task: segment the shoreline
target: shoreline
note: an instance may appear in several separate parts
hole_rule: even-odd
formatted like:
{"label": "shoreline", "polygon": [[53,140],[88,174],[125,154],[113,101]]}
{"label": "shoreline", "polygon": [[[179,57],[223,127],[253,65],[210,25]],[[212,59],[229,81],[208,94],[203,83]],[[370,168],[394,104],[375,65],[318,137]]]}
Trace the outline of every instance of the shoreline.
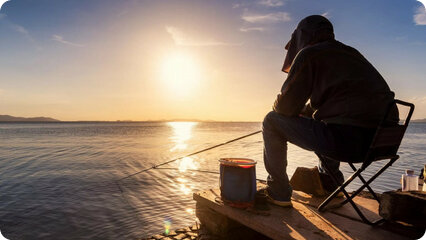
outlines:
{"label": "shoreline", "polygon": [[143,238],[140,240],[186,240],[205,239],[205,240],[209,239],[213,240],[213,238],[209,237],[208,238],[202,237],[206,235],[202,229],[201,230],[201,226],[197,221],[193,226],[171,230],[170,230],[167,235],[166,233],[156,234],[150,237]]}

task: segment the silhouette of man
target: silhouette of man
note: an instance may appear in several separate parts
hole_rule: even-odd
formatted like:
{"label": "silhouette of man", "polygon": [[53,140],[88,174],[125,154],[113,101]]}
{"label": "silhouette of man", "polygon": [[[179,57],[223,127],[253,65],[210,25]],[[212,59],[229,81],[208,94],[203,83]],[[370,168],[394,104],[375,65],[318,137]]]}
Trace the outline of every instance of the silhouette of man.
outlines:
{"label": "silhouette of man", "polygon": [[[264,163],[268,174],[266,192],[273,203],[283,206],[292,206],[290,202],[292,191],[286,171],[287,161],[287,141],[304,149],[338,159],[343,159],[350,161],[363,157],[367,150],[375,132],[375,128],[383,117],[386,109],[393,100],[394,95],[383,78],[375,68],[355,49],[335,40],[333,26],[327,18],[319,15],[313,15],[305,18],[298,24],[285,48],[287,52],[282,71],[289,73],[273,106],[273,111],[267,114],[263,122],[264,156]],[[343,182],[343,175],[339,169],[339,162],[330,159],[328,164],[335,175]],[[319,162],[319,170],[322,175],[328,175]],[[335,186],[323,186],[328,190],[334,190]]]}

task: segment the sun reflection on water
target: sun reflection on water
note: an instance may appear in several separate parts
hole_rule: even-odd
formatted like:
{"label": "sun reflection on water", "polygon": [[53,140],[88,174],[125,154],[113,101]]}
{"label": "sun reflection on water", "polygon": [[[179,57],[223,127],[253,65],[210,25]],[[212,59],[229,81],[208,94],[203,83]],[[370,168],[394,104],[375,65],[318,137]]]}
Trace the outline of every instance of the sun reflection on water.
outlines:
{"label": "sun reflection on water", "polygon": [[188,214],[193,215],[195,214],[194,209],[190,208],[187,208],[186,211]]}
{"label": "sun reflection on water", "polygon": [[[173,134],[170,138],[175,145],[169,150],[172,152],[180,152],[187,149],[187,141],[192,138],[192,128],[198,124],[195,122],[169,122],[168,124],[173,130]],[[199,169],[199,164],[191,157],[184,157],[177,162],[178,166],[177,167],[180,173],[186,172],[188,170],[194,170]],[[183,176],[179,176],[181,177],[176,178],[177,183],[177,187],[183,194],[188,195],[192,193],[193,189],[193,185],[188,179]]]}
{"label": "sun reflection on water", "polygon": [[177,178],[178,185],[180,190],[183,194],[187,195],[191,194],[193,189],[192,190],[192,186],[189,182],[188,179],[187,179],[183,177],[178,177],[180,178]]}
{"label": "sun reflection on water", "polygon": [[180,184],[180,190],[183,194],[188,195],[191,193],[192,193],[192,189],[188,186],[184,184]]}
{"label": "sun reflection on water", "polygon": [[179,150],[184,150],[188,147],[186,141],[192,138],[192,128],[198,123],[194,122],[168,122],[168,124],[173,130],[174,135],[170,137],[173,142],[176,145],[169,150],[173,152]]}
{"label": "sun reflection on water", "polygon": [[181,159],[178,164],[179,164],[178,168],[180,172],[186,172],[186,170],[194,170],[199,168],[198,163],[193,160],[194,159],[190,157],[186,157],[182,159]]}

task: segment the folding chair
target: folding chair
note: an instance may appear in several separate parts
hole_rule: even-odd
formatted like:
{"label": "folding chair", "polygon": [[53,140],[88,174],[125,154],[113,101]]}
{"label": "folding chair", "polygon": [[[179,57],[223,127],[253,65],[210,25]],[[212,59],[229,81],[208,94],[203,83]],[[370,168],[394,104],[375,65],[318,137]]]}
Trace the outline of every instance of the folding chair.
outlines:
{"label": "folding chair", "polygon": [[[375,200],[380,203],[380,199],[369,185],[381,174],[399,158],[397,152],[414,110],[414,105],[400,100],[394,100],[387,109],[384,117],[377,129],[374,137],[364,158],[357,162],[363,164],[357,169],[352,162],[348,162],[343,159],[334,159],[343,162],[347,162],[354,172],[344,183],[340,184],[335,176],[329,170],[326,159],[331,157],[317,154],[325,169],[330,175],[332,179],[339,187],[332,193],[319,205],[318,210],[321,211],[325,211],[325,207],[336,197],[339,192],[343,192],[346,199],[336,205],[341,206],[349,202],[353,207],[363,221],[368,224],[373,225],[380,223],[384,220],[380,219],[373,222],[367,219],[358,207],[353,200],[353,198],[366,188],[372,195]],[[409,111],[403,124],[388,124],[387,120],[390,113],[395,106],[397,104],[409,107]],[[380,160],[389,160],[389,162],[380,169],[368,180],[364,179],[361,174],[372,163]],[[360,188],[349,195],[345,189],[357,176],[363,184]]]}

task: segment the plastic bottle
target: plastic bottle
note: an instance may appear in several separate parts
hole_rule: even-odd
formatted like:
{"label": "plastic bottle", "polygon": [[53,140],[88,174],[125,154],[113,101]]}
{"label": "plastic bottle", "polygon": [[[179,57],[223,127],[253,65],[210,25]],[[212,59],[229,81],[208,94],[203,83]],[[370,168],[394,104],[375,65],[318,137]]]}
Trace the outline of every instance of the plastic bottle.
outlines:
{"label": "plastic bottle", "polygon": [[405,174],[402,175],[402,191],[417,191],[418,189],[418,181],[419,177],[415,175],[413,170],[406,170]]}

